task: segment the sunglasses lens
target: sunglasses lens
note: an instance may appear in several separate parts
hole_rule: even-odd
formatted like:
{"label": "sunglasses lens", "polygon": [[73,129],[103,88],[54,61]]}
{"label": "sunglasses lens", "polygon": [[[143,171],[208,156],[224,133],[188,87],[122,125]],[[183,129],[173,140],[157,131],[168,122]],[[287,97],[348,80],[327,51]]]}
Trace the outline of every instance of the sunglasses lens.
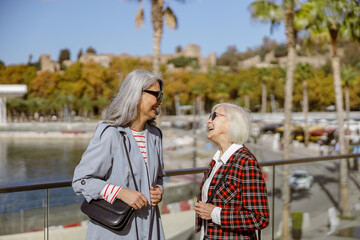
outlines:
{"label": "sunglasses lens", "polygon": [[212,112],[214,113],[210,114],[209,119],[211,118],[212,122],[214,120],[216,116],[216,112]]}

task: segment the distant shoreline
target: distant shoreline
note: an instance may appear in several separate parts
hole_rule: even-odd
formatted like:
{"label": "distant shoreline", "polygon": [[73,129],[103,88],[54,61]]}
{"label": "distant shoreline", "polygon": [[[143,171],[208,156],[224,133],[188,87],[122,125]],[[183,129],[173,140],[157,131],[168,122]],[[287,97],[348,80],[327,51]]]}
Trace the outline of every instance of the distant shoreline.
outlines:
{"label": "distant shoreline", "polygon": [[89,139],[92,137],[93,133],[87,132],[76,133],[76,132],[71,133],[61,132],[37,132],[29,131],[25,132],[19,131],[1,131],[0,134],[0,139]]}
{"label": "distant shoreline", "polygon": [[30,138],[34,139],[90,139],[100,121],[89,121],[85,122],[35,122],[13,123],[0,124],[0,139],[26,139]]}

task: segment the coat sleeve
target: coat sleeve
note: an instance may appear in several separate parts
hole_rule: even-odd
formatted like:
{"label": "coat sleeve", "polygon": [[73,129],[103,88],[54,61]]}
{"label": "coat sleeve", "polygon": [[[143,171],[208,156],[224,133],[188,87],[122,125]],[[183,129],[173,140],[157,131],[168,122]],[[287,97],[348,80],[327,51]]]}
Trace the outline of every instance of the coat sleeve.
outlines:
{"label": "coat sleeve", "polygon": [[240,189],[237,194],[240,194],[242,204],[236,207],[238,209],[231,209],[223,208],[221,212],[221,226],[224,228],[234,230],[253,230],[262,229],[268,226],[269,222],[269,211],[267,197],[266,185],[257,161],[250,157],[245,160],[240,172],[240,178],[241,180]]}
{"label": "coat sleeve", "polygon": [[113,154],[116,146],[118,146],[118,138],[116,134],[119,134],[116,129],[111,127],[107,128],[101,125],[96,130],[94,135],[82,157],[81,161],[75,169],[73,179],[72,186],[75,193],[79,195],[82,194],[88,202],[93,199],[98,199],[102,190],[107,183],[106,178],[111,170],[112,166]]}

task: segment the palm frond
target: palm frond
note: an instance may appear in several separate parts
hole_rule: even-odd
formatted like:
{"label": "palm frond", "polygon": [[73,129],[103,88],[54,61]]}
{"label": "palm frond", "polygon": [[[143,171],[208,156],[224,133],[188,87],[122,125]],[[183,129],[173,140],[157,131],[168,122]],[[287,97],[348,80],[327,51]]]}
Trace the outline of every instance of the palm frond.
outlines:
{"label": "palm frond", "polygon": [[262,22],[268,22],[273,23],[275,22],[280,23],[284,18],[284,14],[283,10],[281,6],[269,1],[265,0],[260,0],[253,2],[250,6],[251,15],[254,19],[258,19]]}
{"label": "palm frond", "polygon": [[135,18],[135,23],[137,28],[141,28],[144,24],[144,10],[143,6],[141,6],[138,11]]}
{"label": "palm frond", "polygon": [[164,10],[164,12],[163,13],[165,18],[165,22],[169,29],[176,29],[178,25],[176,16],[175,15],[172,10],[168,7]]}

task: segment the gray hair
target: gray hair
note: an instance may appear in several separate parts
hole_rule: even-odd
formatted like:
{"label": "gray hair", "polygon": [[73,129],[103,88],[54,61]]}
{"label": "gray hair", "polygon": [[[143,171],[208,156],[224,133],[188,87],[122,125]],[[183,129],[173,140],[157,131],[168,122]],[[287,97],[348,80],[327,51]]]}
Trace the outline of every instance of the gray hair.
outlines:
{"label": "gray hair", "polygon": [[[135,70],[128,74],[121,85],[119,90],[117,94],[113,100],[112,100],[107,108],[105,116],[105,122],[112,124],[112,125],[125,127],[133,120],[136,118],[138,105],[140,103],[143,90],[147,89],[157,82],[159,82],[160,86],[160,90],[162,90],[164,85],[163,81],[160,75],[155,74],[145,70]],[[155,125],[155,121],[156,120],[152,119],[147,122],[152,125]]]}
{"label": "gray hair", "polygon": [[238,144],[243,144],[247,141],[250,136],[251,131],[250,116],[250,112],[234,104],[228,103],[219,103],[213,107],[211,112],[214,112],[217,108],[221,107],[225,110],[225,114],[227,117],[229,121],[228,137],[231,142]]}

